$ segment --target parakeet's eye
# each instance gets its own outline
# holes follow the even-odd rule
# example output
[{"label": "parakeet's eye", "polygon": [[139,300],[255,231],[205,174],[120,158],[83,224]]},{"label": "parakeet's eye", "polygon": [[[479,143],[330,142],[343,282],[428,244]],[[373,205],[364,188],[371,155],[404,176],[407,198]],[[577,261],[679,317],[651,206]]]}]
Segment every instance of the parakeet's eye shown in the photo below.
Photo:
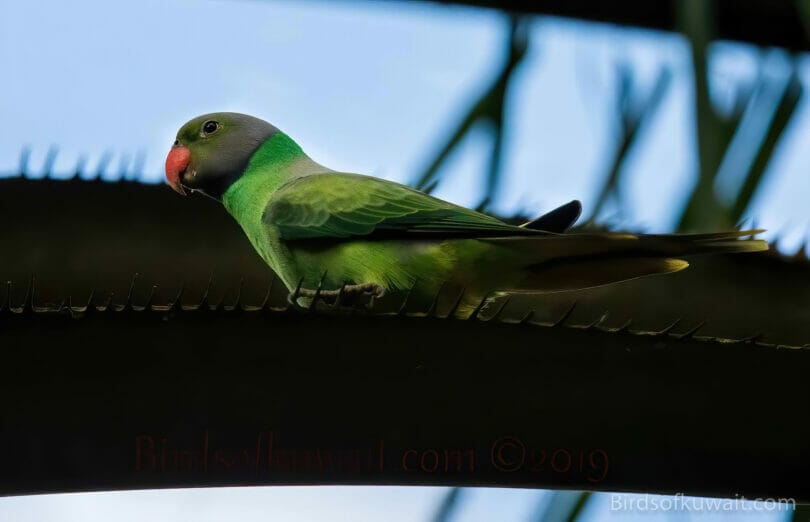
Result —
[{"label": "parakeet's eye", "polygon": [[220,125],[217,121],[209,120],[204,123],[202,127],[202,135],[205,136],[209,135],[215,132],[220,128]]}]

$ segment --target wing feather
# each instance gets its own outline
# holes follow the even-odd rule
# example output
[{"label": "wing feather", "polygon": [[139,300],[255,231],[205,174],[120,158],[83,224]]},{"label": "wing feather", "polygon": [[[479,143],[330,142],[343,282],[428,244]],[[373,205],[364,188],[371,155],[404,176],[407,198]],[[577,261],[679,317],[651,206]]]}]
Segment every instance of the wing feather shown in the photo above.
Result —
[{"label": "wing feather", "polygon": [[391,237],[423,236],[440,237],[490,237],[544,235],[544,232],[511,225],[492,217],[430,196],[396,183],[358,174],[324,173],[299,178],[286,184],[274,193],[264,211],[263,221],[278,228],[283,240],[294,240],[324,238],[343,239],[358,236]]}]

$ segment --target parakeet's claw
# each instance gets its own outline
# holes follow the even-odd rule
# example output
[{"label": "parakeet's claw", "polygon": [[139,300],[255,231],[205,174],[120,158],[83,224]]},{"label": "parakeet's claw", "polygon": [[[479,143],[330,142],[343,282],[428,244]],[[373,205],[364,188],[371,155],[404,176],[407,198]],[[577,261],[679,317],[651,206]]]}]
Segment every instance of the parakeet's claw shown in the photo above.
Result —
[{"label": "parakeet's claw", "polygon": [[306,290],[299,287],[287,295],[287,302],[291,307],[300,311],[306,310],[304,309],[306,308],[298,303],[298,299],[302,297],[307,297]]},{"label": "parakeet's claw", "polygon": [[375,301],[385,295],[385,288],[379,285],[372,283],[367,283],[369,284],[354,285],[353,293],[354,291],[359,298],[367,297],[367,301],[365,304],[365,308],[369,310],[374,308]]},{"label": "parakeet's claw", "polygon": [[375,283],[365,283],[367,284],[351,285],[345,285],[343,288],[345,294],[366,295],[375,298],[382,298],[385,294],[385,288]]},{"label": "parakeet's claw", "polygon": [[300,309],[304,308],[298,302],[299,297],[310,301],[309,309],[315,309],[319,300],[332,309],[342,308],[347,309],[369,309],[373,307],[375,300],[385,295],[385,288],[375,283],[344,285],[339,290],[314,290],[299,287],[288,295],[287,299],[291,306]]},{"label": "parakeet's claw", "polygon": [[[377,284],[371,283],[366,284],[352,285],[343,285],[338,291],[331,291],[326,294],[331,300],[324,299],[332,309],[357,309],[359,308],[368,310],[374,308],[375,300],[385,295],[385,288]],[[323,296],[323,291],[320,296]]]}]

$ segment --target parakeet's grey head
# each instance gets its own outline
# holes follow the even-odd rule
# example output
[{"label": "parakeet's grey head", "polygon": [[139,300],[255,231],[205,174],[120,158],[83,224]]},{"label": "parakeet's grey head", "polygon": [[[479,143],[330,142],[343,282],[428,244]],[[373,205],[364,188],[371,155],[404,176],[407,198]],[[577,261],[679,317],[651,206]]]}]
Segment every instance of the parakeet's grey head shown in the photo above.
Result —
[{"label": "parakeet's grey head", "polygon": [[191,120],[181,127],[166,161],[166,177],[172,189],[185,196],[188,190],[201,192],[216,199],[220,199],[229,186],[241,176],[254,152],[269,138],[278,132],[276,127],[260,119],[244,114],[224,112],[203,115]]}]

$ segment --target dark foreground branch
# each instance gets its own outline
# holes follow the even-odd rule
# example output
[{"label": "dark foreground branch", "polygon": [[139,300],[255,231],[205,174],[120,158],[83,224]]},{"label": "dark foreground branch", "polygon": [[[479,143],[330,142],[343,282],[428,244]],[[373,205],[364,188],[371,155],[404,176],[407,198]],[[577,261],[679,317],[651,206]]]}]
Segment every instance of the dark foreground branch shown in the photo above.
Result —
[{"label": "dark foreground branch", "polygon": [[[713,15],[716,21],[716,35],[719,39],[742,41],[764,46],[777,46],[795,50],[807,50],[810,42],[804,24],[807,10],[802,8],[804,3],[792,0],[713,0]],[[678,30],[677,16],[685,2],[681,0],[660,0],[653,2],[645,0],[621,0],[609,2],[595,2],[591,0],[569,0],[564,2],[553,0],[537,0],[530,2],[519,0],[431,0],[436,3],[459,4],[497,8],[514,12],[550,15],[669,31]]]},{"label": "dark foreground branch", "polygon": [[275,484],[409,484],[484,485],[673,493],[719,496],[810,498],[809,350],[743,342],[724,342],[673,331],[656,335],[556,326],[406,317],[332,317],[273,310],[149,309],[96,310],[82,318],[81,309],[36,312],[30,305],[0,312],[0,413],[0,495],[114,489]]}]

